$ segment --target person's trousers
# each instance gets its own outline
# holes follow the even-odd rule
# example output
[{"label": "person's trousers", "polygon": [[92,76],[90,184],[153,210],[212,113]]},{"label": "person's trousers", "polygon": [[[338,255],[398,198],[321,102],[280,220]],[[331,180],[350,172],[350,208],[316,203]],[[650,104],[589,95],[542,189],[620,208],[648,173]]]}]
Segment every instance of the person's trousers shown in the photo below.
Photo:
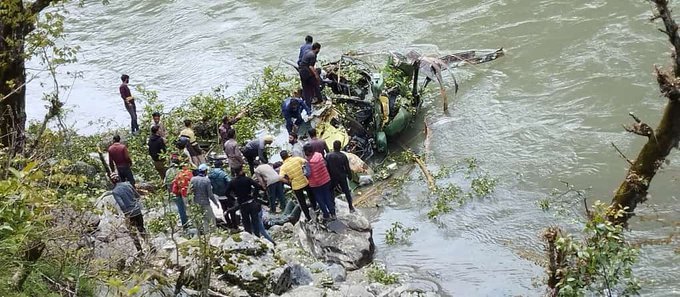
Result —
[{"label": "person's trousers", "polygon": [[131,119],[131,130],[133,133],[139,131],[139,128],[137,120],[136,105],[134,101],[125,104],[126,109],[130,115]]},{"label": "person's trousers", "polygon": [[287,201],[286,201],[283,184],[282,182],[277,182],[272,184],[267,187],[267,191],[268,195],[270,211],[272,212],[276,212],[276,205],[278,200],[278,202],[281,210],[283,210],[286,206]]},{"label": "person's trousers", "polygon": [[305,186],[307,187],[301,189],[295,190],[293,191],[299,204],[302,209],[302,211],[307,219],[307,220],[311,220],[312,219],[310,215],[309,208],[305,198],[305,191],[307,194],[308,197],[309,195],[310,204],[313,204],[312,208],[314,209],[318,208],[316,201],[309,186]]},{"label": "person's trousers", "polygon": [[317,187],[311,187],[312,191],[323,214],[323,218],[327,218],[331,215],[335,215],[335,204],[333,199],[329,181],[325,184],[321,186]]},{"label": "person's trousers", "polygon": [[192,163],[196,165],[197,167],[202,164],[206,163],[206,160],[203,154],[198,154],[200,155],[191,156],[191,159]]},{"label": "person's trousers", "polygon": [[251,155],[249,154],[244,156],[248,164],[250,170],[250,174],[252,175],[254,174],[255,162],[255,157],[256,159],[257,155]]},{"label": "person's trousers", "polygon": [[303,99],[307,105],[311,108],[313,99],[317,96],[317,90],[319,87],[318,81],[317,81],[315,76],[311,74],[311,76],[305,79],[301,79],[302,91],[302,95]]},{"label": "person's trousers", "polygon": [[255,225],[257,225],[258,218],[258,214],[261,209],[257,204],[257,202],[250,202],[240,206],[241,217],[243,226],[245,231],[259,237],[260,235],[258,229],[254,228]]},{"label": "person's trousers", "polygon": [[186,210],[186,205],[183,197],[179,195],[176,195],[174,201],[177,207],[181,223],[183,228],[185,228],[189,225],[187,225],[188,222],[188,218]]},{"label": "person's trousers", "polygon": [[116,170],[118,173],[120,180],[120,181],[124,182],[126,181],[130,183],[134,188],[135,186],[135,180],[132,172],[130,167],[126,166],[116,166]]},{"label": "person's trousers", "polygon": [[271,242],[275,244],[274,240],[271,237],[266,230],[264,224],[262,217],[263,217],[263,212],[260,207],[260,210],[257,215],[256,218],[256,222],[253,222],[253,229],[258,231],[257,232],[261,235],[260,236],[264,237]]},{"label": "person's trousers", "polygon": [[331,190],[334,191],[339,186],[341,190],[344,194],[348,204],[350,210],[354,209],[352,196],[349,187],[347,178],[336,180],[331,179]]},{"label": "person's trousers", "polygon": [[236,212],[238,210],[234,208],[233,210],[229,211],[229,209],[233,208],[235,205],[235,200],[232,198],[226,198],[224,199],[219,199],[219,201],[221,205],[224,212],[225,222],[226,220],[227,227],[233,229],[237,228],[239,223],[238,220]]},{"label": "person's trousers", "polygon": [[216,224],[215,221],[215,217],[212,208],[209,203],[206,205],[201,205],[201,210],[203,218],[203,227],[202,232],[205,234],[209,234],[212,227]]},{"label": "person's trousers", "polygon": [[128,217],[128,230],[134,244],[138,251],[142,251],[142,246],[137,235],[138,231],[140,235],[146,241],[147,235],[144,225],[143,215],[140,212],[140,214]]},{"label": "person's trousers", "polygon": [[159,175],[161,178],[161,180],[165,180],[165,174],[167,169],[165,165],[166,162],[163,160],[159,160],[157,161],[153,161],[155,170],[159,173]]}]

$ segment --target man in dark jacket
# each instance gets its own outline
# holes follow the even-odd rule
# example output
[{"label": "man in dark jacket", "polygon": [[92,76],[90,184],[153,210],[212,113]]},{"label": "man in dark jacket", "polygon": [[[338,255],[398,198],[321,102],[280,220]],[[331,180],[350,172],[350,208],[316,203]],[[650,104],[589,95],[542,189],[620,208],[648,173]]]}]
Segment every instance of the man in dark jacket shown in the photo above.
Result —
[{"label": "man in dark jacket", "polygon": [[109,146],[108,151],[109,165],[112,172],[117,172],[118,175],[121,181],[125,182],[126,181],[130,183],[134,188],[135,184],[135,180],[131,170],[132,162],[127,148],[124,144],[120,143],[121,139],[119,135],[115,135],[113,138],[113,144]]},{"label": "man in dark jacket", "polygon": [[246,176],[242,166],[235,169],[236,176],[232,179],[227,188],[227,197],[236,199],[240,209],[242,222],[244,230],[249,233],[260,236],[258,229],[254,228],[259,222],[259,214],[261,207],[257,199],[257,191],[263,188],[256,181],[251,178]]},{"label": "man in dark jacket", "polygon": [[299,97],[299,91],[296,91],[293,97],[290,97],[283,101],[281,108],[282,114],[285,120],[286,124],[286,128],[289,134],[293,133],[297,129],[293,129],[294,127],[298,127],[304,123],[301,113],[304,109],[308,114],[311,114],[311,110],[309,106]]},{"label": "man in dark jacket", "polygon": [[164,154],[167,150],[165,142],[161,135],[159,135],[159,128],[158,124],[151,127],[151,133],[148,143],[148,151],[153,161],[155,169],[160,174],[161,180],[165,180],[166,165],[166,161],[162,154]]},{"label": "man in dark jacket", "polygon": [[348,177],[350,177],[352,172],[350,168],[348,158],[341,150],[341,141],[336,140],[333,144],[334,151],[326,155],[327,166],[331,179],[331,189],[334,190],[339,186],[344,194],[348,203],[350,212],[354,212],[355,210],[353,206],[351,192],[348,185]]},{"label": "man in dark jacket", "polygon": [[312,47],[313,37],[308,35],[305,38],[305,44],[301,45],[297,62],[298,66],[301,64],[302,59],[307,52],[307,51],[311,50]]},{"label": "man in dark jacket", "polygon": [[320,50],[321,46],[319,43],[313,43],[312,48],[306,51],[301,60],[299,66],[299,74],[303,91],[302,96],[307,105],[309,106],[313,103],[313,99],[320,100],[321,98],[321,78],[315,67],[317,56]]}]

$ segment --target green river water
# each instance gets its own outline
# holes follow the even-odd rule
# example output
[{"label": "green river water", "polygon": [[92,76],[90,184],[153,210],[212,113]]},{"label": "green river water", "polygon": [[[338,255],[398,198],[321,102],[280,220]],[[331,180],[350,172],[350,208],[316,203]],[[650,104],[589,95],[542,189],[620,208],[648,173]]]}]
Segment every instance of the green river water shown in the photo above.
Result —
[{"label": "green river water", "polygon": [[[612,0],[570,1],[551,0],[331,1],[212,1],[199,0],[149,1],[115,1],[105,6],[91,0],[82,8],[72,10],[67,21],[67,42],[81,46],[79,61],[63,70],[83,72],[83,78],[76,80],[67,102],[73,111],[67,120],[86,133],[94,131],[87,122],[106,118],[126,127],[128,118],[117,92],[120,73],[129,73],[133,85],[140,84],[159,91],[161,99],[171,107],[191,95],[224,83],[235,93],[266,65],[280,63],[281,59],[294,60],[304,35],[312,34],[323,46],[319,59],[332,60],[346,50],[382,51],[415,49],[424,53],[447,53],[464,49],[505,47],[506,56],[492,63],[456,69],[461,89],[455,98],[450,93],[450,115],[442,114],[440,98],[428,98],[422,117],[412,129],[409,146],[422,147],[422,120],[429,122],[433,133],[428,164],[447,164],[466,157],[477,157],[481,167],[501,180],[492,199],[471,202],[433,224],[426,217],[422,200],[426,192],[416,170],[392,203],[374,217],[374,233],[378,247],[377,259],[387,262],[390,270],[416,275],[424,286],[438,286],[443,294],[454,296],[536,296],[542,293],[543,268],[534,263],[543,259],[541,231],[551,224],[560,224],[573,231],[579,228],[569,219],[545,213],[536,205],[564,180],[581,188],[591,187],[590,200],[608,200],[623,177],[627,166],[610,145],[612,141],[633,159],[644,139],[626,134],[620,125],[631,122],[627,114],[631,111],[653,126],[658,122],[665,99],[659,97],[652,72],[654,64],[667,64],[669,46],[655,24],[648,22],[652,7],[643,1]],[[680,208],[677,197],[680,154],[672,151],[669,164],[653,181],[649,202],[637,208],[639,216],[631,221],[632,239],[661,239],[680,230]],[[636,272],[641,280],[644,296],[680,296],[680,254],[674,252],[680,245],[677,239],[668,245],[643,246]],[[419,228],[409,246],[389,247],[384,244],[384,231],[395,221]],[[28,118],[39,119],[44,113],[40,86],[36,81],[29,86]]]}]

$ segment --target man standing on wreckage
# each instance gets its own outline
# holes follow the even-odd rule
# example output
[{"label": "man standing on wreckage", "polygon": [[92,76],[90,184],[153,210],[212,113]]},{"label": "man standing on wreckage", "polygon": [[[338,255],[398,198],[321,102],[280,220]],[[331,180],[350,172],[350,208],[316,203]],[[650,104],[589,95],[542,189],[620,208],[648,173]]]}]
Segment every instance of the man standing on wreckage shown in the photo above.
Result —
[{"label": "man standing on wreckage", "polygon": [[317,56],[320,50],[321,46],[317,41],[312,46],[311,50],[308,50],[303,56],[298,69],[301,81],[303,91],[302,96],[307,106],[311,106],[312,103],[318,102],[321,98],[321,80],[320,75],[315,68],[315,64],[317,60]]}]

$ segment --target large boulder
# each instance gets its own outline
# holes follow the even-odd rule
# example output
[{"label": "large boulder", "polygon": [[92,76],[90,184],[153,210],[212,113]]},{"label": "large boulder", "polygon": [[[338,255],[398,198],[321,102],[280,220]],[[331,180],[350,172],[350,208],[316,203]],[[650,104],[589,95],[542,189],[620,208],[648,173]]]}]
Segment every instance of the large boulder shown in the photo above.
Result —
[{"label": "large boulder", "polygon": [[297,224],[296,229],[296,234],[304,250],[312,254],[317,258],[328,262],[340,264],[348,270],[356,270],[372,262],[375,250],[375,247],[372,235],[372,228],[367,219],[357,212],[350,213],[346,202],[336,199],[336,207],[337,217],[339,222],[327,223],[320,223],[312,221],[302,221]]},{"label": "large boulder", "polygon": [[[234,286],[239,288],[254,296],[259,296],[266,292],[281,294],[288,290],[291,286],[291,268],[286,266],[282,267],[282,261],[275,255],[273,247],[268,243],[246,232],[227,236],[211,236],[210,243],[217,253],[213,266],[213,273],[219,282],[211,282],[211,286],[216,288]],[[186,283],[198,286],[201,272],[201,254],[198,247],[192,246],[185,252],[180,252],[178,266],[184,267]],[[171,261],[175,260],[170,256]]]}]

